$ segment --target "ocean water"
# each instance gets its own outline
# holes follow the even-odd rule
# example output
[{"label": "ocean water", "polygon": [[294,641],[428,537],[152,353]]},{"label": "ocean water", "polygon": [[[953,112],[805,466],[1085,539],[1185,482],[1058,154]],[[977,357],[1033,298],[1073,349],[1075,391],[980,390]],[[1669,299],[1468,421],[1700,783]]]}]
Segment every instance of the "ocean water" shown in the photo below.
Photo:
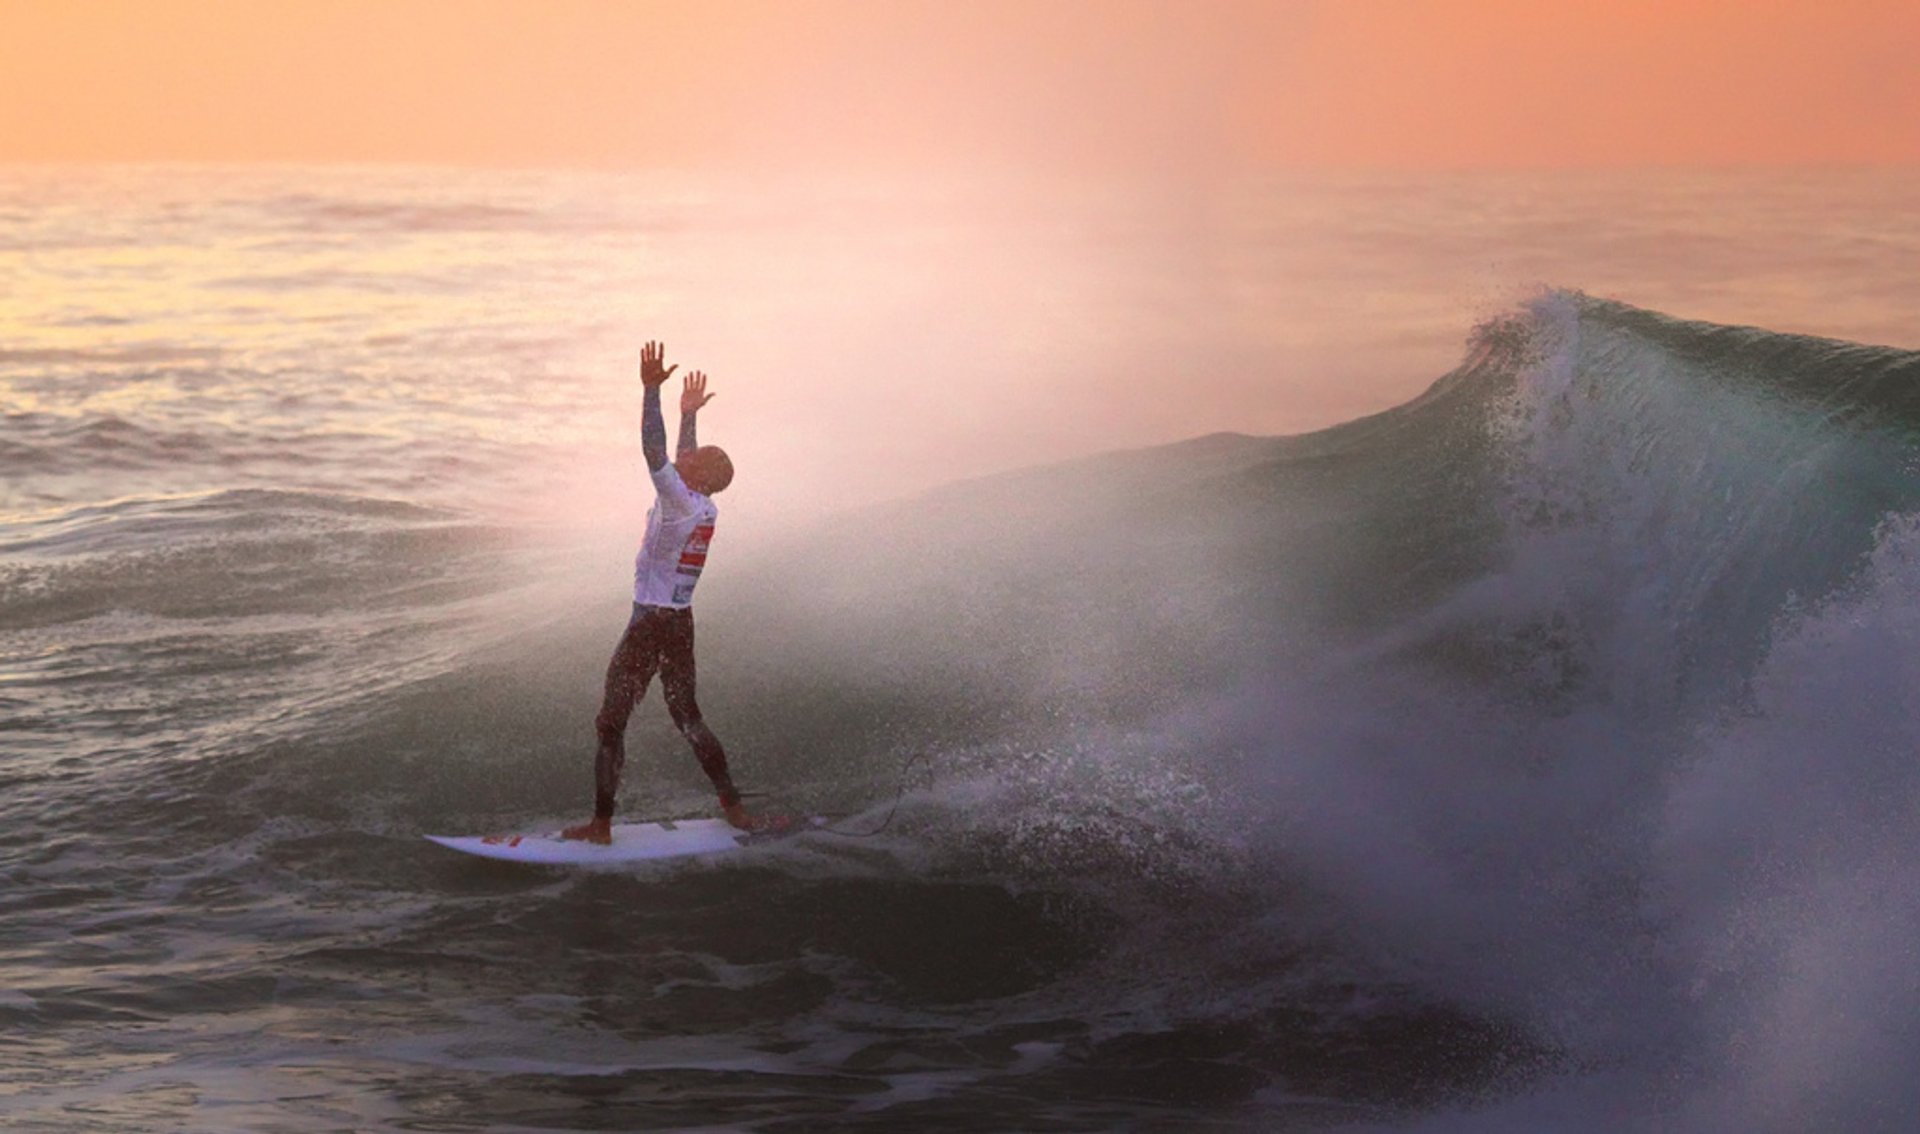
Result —
[{"label": "ocean water", "polygon": [[[1920,843],[1920,321],[1920,211],[1902,171],[1242,179],[1202,184],[920,183],[331,168],[0,169],[0,1126],[27,1131],[640,1130],[1909,1130],[1920,1117],[1920,901],[1910,884]],[[639,461],[634,357],[648,337],[719,392],[701,425],[739,464],[700,597],[702,706],[764,806],[839,815],[838,829],[716,858],[598,873],[515,868],[454,856],[419,835],[547,827],[582,817],[591,797],[592,717],[648,492]],[[656,697],[635,713],[623,814],[702,815],[712,800]]]}]

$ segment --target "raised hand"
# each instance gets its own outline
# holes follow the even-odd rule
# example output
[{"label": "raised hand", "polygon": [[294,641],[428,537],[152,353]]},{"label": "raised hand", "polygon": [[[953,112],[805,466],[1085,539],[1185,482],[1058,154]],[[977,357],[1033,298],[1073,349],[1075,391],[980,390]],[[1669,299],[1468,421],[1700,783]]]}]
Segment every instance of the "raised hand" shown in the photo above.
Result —
[{"label": "raised hand", "polygon": [[643,387],[656,388],[664,385],[677,368],[677,364],[670,367],[663,367],[664,345],[655,341],[650,341],[642,347],[640,374]]},{"label": "raised hand", "polygon": [[714,396],[706,392],[707,378],[703,371],[694,371],[685,377],[680,405],[680,411],[683,416],[694,414]]}]

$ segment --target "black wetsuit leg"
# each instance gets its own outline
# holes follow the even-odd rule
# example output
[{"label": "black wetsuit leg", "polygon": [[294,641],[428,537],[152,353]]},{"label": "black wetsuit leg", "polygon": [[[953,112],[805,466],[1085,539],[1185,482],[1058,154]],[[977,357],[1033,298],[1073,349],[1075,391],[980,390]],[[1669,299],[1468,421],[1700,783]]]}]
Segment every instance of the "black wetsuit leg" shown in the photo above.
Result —
[{"label": "black wetsuit leg", "polygon": [[739,794],[731,780],[724,751],[718,738],[704,721],[696,699],[696,666],[694,644],[694,621],[691,608],[663,610],[659,670],[665,699],[674,724],[691,745],[700,764],[714,785],[723,807],[739,803]]},{"label": "black wetsuit leg", "polygon": [[627,627],[610,660],[606,674],[603,702],[594,722],[598,743],[595,766],[595,817],[601,819],[609,818],[613,813],[624,762],[624,735],[632,710],[650,683],[659,665],[659,649],[653,624],[644,616],[647,608],[635,604]]},{"label": "black wetsuit leg", "polygon": [[595,768],[595,817],[612,817],[624,762],[624,735],[633,707],[642,697],[656,672],[660,673],[670,713],[717,790],[723,807],[737,803],[740,798],[729,777],[725,755],[718,739],[704,723],[695,698],[696,670],[693,651],[693,623],[691,610],[635,605],[630,622],[608,665],[602,706],[595,722],[598,745]]}]

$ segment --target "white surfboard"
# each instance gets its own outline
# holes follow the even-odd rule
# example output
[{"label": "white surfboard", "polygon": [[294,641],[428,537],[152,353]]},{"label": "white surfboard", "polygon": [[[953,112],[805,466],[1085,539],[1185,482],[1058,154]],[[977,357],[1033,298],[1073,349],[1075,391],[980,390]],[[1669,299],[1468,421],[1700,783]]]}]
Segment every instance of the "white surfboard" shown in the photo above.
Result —
[{"label": "white surfboard", "polygon": [[783,838],[818,825],[820,821],[796,821],[780,831],[743,831],[718,818],[671,820],[613,825],[610,845],[562,838],[557,833],[474,836],[423,836],[437,844],[469,854],[500,860],[546,865],[604,865],[726,852]]}]

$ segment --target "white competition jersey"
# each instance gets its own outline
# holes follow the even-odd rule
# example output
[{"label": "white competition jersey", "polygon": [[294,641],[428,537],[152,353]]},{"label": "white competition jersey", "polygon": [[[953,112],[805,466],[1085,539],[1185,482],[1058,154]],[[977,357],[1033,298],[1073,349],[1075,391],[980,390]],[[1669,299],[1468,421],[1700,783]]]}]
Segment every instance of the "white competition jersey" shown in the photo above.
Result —
[{"label": "white competition jersey", "polygon": [[704,567],[718,512],[710,498],[689,489],[671,462],[651,474],[659,496],[648,514],[645,538],[635,560],[634,601],[639,604],[662,607],[685,608],[690,605],[694,588]]}]

